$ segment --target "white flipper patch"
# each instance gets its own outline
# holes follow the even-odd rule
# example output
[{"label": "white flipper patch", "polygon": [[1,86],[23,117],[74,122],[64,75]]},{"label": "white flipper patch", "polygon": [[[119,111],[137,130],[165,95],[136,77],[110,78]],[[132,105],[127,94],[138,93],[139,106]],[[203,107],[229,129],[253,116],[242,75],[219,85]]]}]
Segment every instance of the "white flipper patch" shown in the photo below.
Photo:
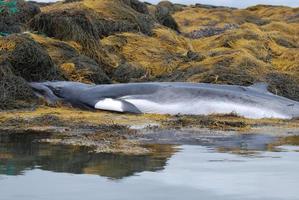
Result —
[{"label": "white flipper patch", "polygon": [[101,100],[100,100],[95,104],[95,108],[98,109],[110,111],[123,112],[124,112],[123,108],[123,104],[121,100],[114,99],[110,98],[106,98]]},{"label": "white flipper patch", "polygon": [[140,114],[141,112],[136,106],[127,101],[122,99],[105,98],[100,100],[94,105],[95,109],[99,109],[103,110],[119,112],[126,112]]}]

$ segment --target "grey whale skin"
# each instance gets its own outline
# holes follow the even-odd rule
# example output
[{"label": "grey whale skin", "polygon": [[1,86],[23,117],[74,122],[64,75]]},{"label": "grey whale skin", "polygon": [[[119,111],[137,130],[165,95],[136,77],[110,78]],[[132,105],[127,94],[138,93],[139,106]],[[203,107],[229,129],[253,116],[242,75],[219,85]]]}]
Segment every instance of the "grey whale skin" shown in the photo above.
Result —
[{"label": "grey whale skin", "polygon": [[53,82],[29,83],[37,96],[45,98],[50,103],[57,101],[63,101],[69,103],[75,107],[91,109],[96,109],[119,112],[138,113],[176,114],[193,115],[224,114],[234,113],[249,118],[280,118],[287,119],[299,117],[299,102],[275,95],[267,91],[267,85],[263,83],[258,83],[248,87],[233,85],[224,85],[200,83],[168,82],[160,82],[138,83],[116,84],[93,85],[76,82],[58,81],[51,81]]}]

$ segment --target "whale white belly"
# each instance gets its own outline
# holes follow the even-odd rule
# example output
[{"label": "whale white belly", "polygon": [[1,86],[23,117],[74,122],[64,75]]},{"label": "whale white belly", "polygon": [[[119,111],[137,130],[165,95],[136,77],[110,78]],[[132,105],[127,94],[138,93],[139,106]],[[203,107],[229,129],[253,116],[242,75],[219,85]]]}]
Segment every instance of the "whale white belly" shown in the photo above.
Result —
[{"label": "whale white belly", "polygon": [[141,112],[146,113],[170,114],[173,115],[177,114],[192,115],[198,115],[221,114],[227,114],[234,113],[238,115],[243,117],[256,119],[265,118],[279,118],[288,119],[292,116],[285,115],[276,111],[261,107],[231,102],[219,101],[208,101],[204,100],[186,101],[182,101],[167,103],[159,103],[144,99],[139,99],[129,98],[124,100],[129,102],[138,108]]}]

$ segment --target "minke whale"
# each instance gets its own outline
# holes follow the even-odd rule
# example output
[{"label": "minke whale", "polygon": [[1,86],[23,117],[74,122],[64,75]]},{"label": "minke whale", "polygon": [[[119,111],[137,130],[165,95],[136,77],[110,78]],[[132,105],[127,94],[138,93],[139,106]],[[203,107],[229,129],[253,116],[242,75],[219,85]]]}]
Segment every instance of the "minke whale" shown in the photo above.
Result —
[{"label": "minke whale", "polygon": [[45,99],[50,103],[54,103],[57,101],[62,101],[70,104],[74,107],[129,113],[151,113],[177,115],[175,114],[191,115],[228,114],[233,113],[248,118],[260,119],[261,118],[276,118],[289,119],[299,117],[299,102],[270,93],[267,89],[267,84],[263,83],[258,83],[248,87],[235,85],[224,85],[201,83],[163,82],[136,83],[95,85],[76,82],[60,81],[53,81],[51,82],[34,82],[30,84],[36,95]]}]

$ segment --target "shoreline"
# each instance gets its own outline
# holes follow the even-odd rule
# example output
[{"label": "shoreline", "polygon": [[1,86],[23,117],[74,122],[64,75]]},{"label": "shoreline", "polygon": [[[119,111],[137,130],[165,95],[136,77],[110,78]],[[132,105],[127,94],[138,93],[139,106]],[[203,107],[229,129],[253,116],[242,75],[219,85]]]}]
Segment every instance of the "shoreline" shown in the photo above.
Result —
[{"label": "shoreline", "polygon": [[11,134],[35,134],[38,136],[46,136],[38,141],[54,144],[56,144],[90,147],[92,151],[100,153],[116,153],[132,155],[143,155],[152,153],[150,148],[143,146],[146,144],[154,144],[158,143],[173,144],[184,144],[184,141],[193,142],[199,137],[206,138],[213,136],[225,136],[245,134],[269,134],[274,136],[289,135],[299,135],[299,119],[288,120],[272,119],[247,119],[232,115],[189,116],[178,116],[145,114],[139,115],[114,113],[101,111],[94,112],[84,111],[66,107],[55,108],[43,106],[38,108],[33,111],[26,110],[18,111],[8,111],[0,113],[0,135]]}]

